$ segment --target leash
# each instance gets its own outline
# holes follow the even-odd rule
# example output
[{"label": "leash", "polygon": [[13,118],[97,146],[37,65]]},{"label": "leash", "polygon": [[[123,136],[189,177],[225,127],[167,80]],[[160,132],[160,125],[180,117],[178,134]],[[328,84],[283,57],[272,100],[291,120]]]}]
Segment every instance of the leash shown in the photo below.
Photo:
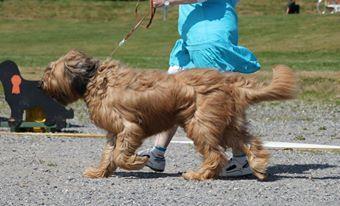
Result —
[{"label": "leash", "polygon": [[125,43],[134,33],[142,24],[145,19],[149,16],[149,20],[145,28],[148,29],[151,25],[156,12],[156,8],[153,5],[153,0],[149,0],[149,14],[144,15],[143,17],[138,20],[138,12],[139,4],[140,0],[138,0],[136,5],[135,10],[136,22],[137,22],[125,36],[119,43],[112,51],[110,56],[109,59],[112,59],[113,56],[117,50],[125,44]]}]

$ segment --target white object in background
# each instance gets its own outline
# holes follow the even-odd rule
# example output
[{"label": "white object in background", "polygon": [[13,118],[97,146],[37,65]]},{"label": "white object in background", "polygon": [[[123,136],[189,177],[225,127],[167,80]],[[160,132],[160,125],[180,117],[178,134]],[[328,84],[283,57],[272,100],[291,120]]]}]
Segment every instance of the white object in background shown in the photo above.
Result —
[{"label": "white object in background", "polygon": [[[340,12],[340,1],[338,0],[318,0],[317,5],[317,9],[318,13],[320,13],[325,14],[327,10],[327,9],[332,11],[329,13],[333,14],[339,12]],[[324,6],[322,8],[323,8],[321,12],[321,7],[321,3],[324,2]]]},{"label": "white object in background", "polygon": [[301,143],[282,142],[278,142],[264,141],[264,147],[268,148],[269,149],[309,149],[314,150],[320,149],[336,150],[340,150],[340,146],[330,145],[311,144]]},{"label": "white object in background", "polygon": [[163,21],[166,21],[167,20],[167,16],[168,10],[170,4],[169,0],[165,0],[164,2],[163,11]]},{"label": "white object in background", "polygon": [[[291,149],[310,150],[339,150],[340,152],[340,146],[330,145],[311,144],[299,143],[284,142],[280,142],[264,141],[264,147],[266,147],[268,149]],[[180,144],[193,144],[193,142],[191,141],[171,141],[171,143]]]}]

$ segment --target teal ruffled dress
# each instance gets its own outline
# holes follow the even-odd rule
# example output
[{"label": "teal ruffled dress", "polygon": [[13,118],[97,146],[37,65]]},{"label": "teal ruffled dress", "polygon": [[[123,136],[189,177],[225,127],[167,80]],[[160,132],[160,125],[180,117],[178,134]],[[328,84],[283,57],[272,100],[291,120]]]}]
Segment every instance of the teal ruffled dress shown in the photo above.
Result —
[{"label": "teal ruffled dress", "polygon": [[181,39],[177,40],[171,52],[169,63],[170,67],[174,66],[178,66],[183,69],[200,68],[214,68],[220,71],[226,72],[228,71],[246,73],[252,73],[260,69],[260,65],[255,56],[249,49],[238,45],[238,19],[235,9],[238,0],[208,0],[202,3],[184,4],[179,6],[178,32],[179,32]]}]

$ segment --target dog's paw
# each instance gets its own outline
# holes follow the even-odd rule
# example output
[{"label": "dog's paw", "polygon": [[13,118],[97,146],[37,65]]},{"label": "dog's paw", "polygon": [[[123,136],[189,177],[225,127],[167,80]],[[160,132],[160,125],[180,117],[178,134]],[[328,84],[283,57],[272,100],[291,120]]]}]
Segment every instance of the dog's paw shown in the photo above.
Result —
[{"label": "dog's paw", "polygon": [[143,168],[147,163],[149,159],[147,156],[141,156],[135,155],[131,156],[127,156],[123,154],[124,155],[120,155],[117,159],[116,162],[119,167],[123,169],[130,170],[139,170]]},{"label": "dog's paw", "polygon": [[149,159],[149,157],[147,156],[140,156],[136,155],[135,162],[136,164],[143,165],[143,168],[145,166]]},{"label": "dog's paw", "polygon": [[83,176],[89,178],[95,179],[96,178],[102,178],[107,177],[111,175],[109,171],[104,169],[104,170],[92,167],[88,168],[84,171]]},{"label": "dog's paw", "polygon": [[256,171],[253,171],[253,174],[259,179],[257,180],[264,181],[267,179],[267,174],[265,173],[260,172]]},{"label": "dog's paw", "polygon": [[132,162],[128,161],[127,160],[126,166],[127,166],[129,170],[139,170],[143,168],[147,163],[149,159],[147,156],[142,156],[134,155],[134,157],[129,159],[133,160],[131,161]]},{"label": "dog's paw", "polygon": [[192,171],[188,171],[182,175],[186,180],[193,180],[200,181],[212,179],[216,178],[217,176],[215,172],[211,170],[202,170],[202,169],[196,172]]},{"label": "dog's paw", "polygon": [[198,181],[205,180],[203,179],[201,174],[193,171],[188,171],[182,174],[182,175],[184,179],[189,180],[194,180]]}]

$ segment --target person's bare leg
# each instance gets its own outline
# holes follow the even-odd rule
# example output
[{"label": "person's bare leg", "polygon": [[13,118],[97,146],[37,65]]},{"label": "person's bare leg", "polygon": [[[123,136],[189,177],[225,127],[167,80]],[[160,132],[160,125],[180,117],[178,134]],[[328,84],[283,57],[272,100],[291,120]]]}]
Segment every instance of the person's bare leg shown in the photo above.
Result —
[{"label": "person's bare leg", "polygon": [[154,147],[150,149],[144,150],[138,153],[139,155],[143,156],[147,156],[150,158],[149,159],[146,165],[154,171],[163,172],[165,168],[165,159],[164,155],[169,144],[171,140],[175,134],[178,127],[176,126],[164,132],[163,132],[156,135],[156,139],[154,145]]},{"label": "person's bare leg", "polygon": [[166,131],[163,131],[163,132],[156,135],[155,143],[154,146],[157,147],[167,148],[171,141],[177,130],[178,126],[176,126]]}]

